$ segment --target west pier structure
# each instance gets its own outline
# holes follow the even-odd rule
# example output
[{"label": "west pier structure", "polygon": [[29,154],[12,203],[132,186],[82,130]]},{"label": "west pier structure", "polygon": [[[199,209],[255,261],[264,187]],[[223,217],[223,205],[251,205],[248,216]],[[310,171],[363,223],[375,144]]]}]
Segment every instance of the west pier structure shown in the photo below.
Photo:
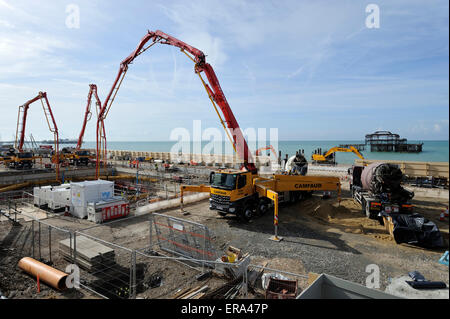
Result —
[{"label": "west pier structure", "polygon": [[365,143],[370,145],[370,152],[413,152],[415,153],[422,152],[423,143],[407,143],[407,138],[401,138],[398,134],[392,133],[388,131],[377,131],[374,133],[365,135]]}]

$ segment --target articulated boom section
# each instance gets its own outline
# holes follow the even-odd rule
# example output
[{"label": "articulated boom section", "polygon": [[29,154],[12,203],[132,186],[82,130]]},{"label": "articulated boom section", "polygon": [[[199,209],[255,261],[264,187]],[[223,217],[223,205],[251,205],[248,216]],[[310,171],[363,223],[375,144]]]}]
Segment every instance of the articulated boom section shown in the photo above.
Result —
[{"label": "articulated boom section", "polygon": [[339,178],[335,177],[313,176],[289,175],[273,175],[273,178],[256,178],[254,181],[255,190],[261,197],[268,197],[268,190],[275,192],[300,191],[338,191],[338,198],[340,198],[341,185]]},{"label": "articulated boom section", "polygon": [[[15,147],[19,153],[23,153],[23,147],[25,139],[26,119],[27,121],[28,110],[31,104],[39,100],[41,101],[42,106],[44,113],[49,129],[54,135],[55,158],[59,159],[59,141],[58,130],[47,96],[46,92],[39,92],[39,94],[35,97],[19,107],[17,126],[16,130],[16,134]],[[55,163],[56,179],[59,180],[59,161],[57,160]]]},{"label": "articulated boom section", "polygon": [[[92,116],[91,107],[92,97],[96,98],[95,99],[96,105],[96,111],[97,115],[98,115],[101,109],[102,105],[97,92],[97,86],[94,84],[89,84],[90,88],[87,99],[87,104],[84,118],[82,127],[77,144],[76,149],[76,150],[80,150],[83,143],[83,140],[87,123],[91,118]],[[105,128],[102,122],[103,134],[104,137],[105,135]]]},{"label": "articulated boom section", "polygon": [[[226,132],[228,137],[233,145],[234,149],[240,158],[244,163],[244,167],[249,171],[256,173],[256,169],[250,152],[241,130],[226,99],[212,66],[205,61],[205,54],[201,51],[161,31],[148,31],[136,48],[127,58],[122,61],[117,75],[112,87],[103,104],[99,113],[97,124],[97,165],[96,174],[98,177],[98,170],[100,159],[100,154],[99,150],[100,144],[102,124],[108,113],[115,98],[128,69],[129,64],[131,64],[135,58],[157,43],[169,45],[177,47],[191,59],[195,64],[195,73],[198,74],[219,117],[220,121]],[[205,72],[209,85],[205,82],[201,76],[201,72]],[[215,104],[216,102],[219,106],[225,119],[223,120]],[[146,46],[149,41],[151,43]]]}]

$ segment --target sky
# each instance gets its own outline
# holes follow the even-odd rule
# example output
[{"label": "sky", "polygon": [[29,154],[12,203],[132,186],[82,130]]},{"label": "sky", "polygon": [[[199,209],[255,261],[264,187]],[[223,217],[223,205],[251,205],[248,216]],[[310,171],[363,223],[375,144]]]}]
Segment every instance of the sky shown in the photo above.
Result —
[{"label": "sky", "polygon": [[[278,128],[279,140],[363,140],[365,134],[380,130],[389,130],[411,140],[447,140],[449,132],[449,6],[448,0],[328,1],[213,1],[110,1],[0,0],[0,141],[12,140],[15,136],[18,106],[42,91],[46,91],[58,126],[60,138],[77,138],[80,132],[90,83],[96,83],[102,102],[110,90],[121,61],[133,51],[148,30],[161,30],[203,51],[216,73],[230,106],[242,128]],[[173,129],[183,127],[193,131],[193,120],[202,120],[202,128],[222,127],[190,60],[176,48],[160,45],[153,47],[135,59],[128,72],[106,120],[107,138],[111,141],[167,141]],[[32,134],[36,140],[51,138],[39,101],[30,107],[26,135]],[[366,6],[372,3],[379,7],[379,27],[368,28]],[[91,120],[86,127],[85,141],[95,141],[95,120]],[[80,19],[73,18],[78,9]]]}]

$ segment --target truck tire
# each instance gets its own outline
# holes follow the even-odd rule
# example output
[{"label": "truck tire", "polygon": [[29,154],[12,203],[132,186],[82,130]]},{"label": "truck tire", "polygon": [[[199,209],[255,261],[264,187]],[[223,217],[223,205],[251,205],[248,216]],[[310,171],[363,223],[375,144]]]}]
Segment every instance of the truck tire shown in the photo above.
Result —
[{"label": "truck tire", "polygon": [[369,202],[366,202],[365,209],[366,216],[370,219],[379,220],[378,215],[377,213],[374,213],[370,211],[370,207]]},{"label": "truck tire", "polygon": [[262,216],[266,214],[269,209],[268,203],[265,200],[261,199],[258,204],[257,210],[257,214],[260,216]]},{"label": "truck tire", "polygon": [[289,191],[289,202],[290,204],[294,204],[297,200],[297,195],[295,191],[291,191],[290,193]]},{"label": "truck tire", "polygon": [[252,219],[254,215],[252,206],[248,205],[246,206],[245,206],[243,210],[240,212],[239,216],[244,222],[248,222]]}]

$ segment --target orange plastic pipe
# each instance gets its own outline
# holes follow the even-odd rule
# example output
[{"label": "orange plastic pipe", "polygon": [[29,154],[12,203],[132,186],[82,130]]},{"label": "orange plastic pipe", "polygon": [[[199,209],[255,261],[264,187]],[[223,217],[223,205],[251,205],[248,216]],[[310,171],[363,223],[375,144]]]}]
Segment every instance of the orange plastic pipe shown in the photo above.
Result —
[{"label": "orange plastic pipe", "polygon": [[65,273],[29,257],[24,257],[18,262],[18,267],[35,278],[39,276],[39,280],[56,289],[61,290],[66,289],[65,281],[68,275]]}]

